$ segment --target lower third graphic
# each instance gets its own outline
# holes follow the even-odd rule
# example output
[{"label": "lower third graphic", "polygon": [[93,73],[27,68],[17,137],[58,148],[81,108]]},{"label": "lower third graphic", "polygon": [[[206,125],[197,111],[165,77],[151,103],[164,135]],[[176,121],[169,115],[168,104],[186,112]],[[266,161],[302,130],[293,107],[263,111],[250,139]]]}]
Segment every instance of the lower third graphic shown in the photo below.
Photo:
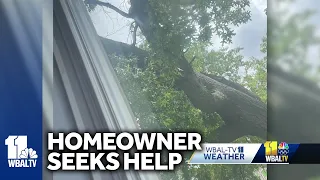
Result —
[{"label": "lower third graphic", "polygon": [[8,154],[8,167],[24,168],[22,167],[27,168],[36,167],[37,160],[38,156],[36,152],[36,151],[31,148],[28,148],[27,143],[27,136],[15,135],[10,135],[5,141],[5,145],[7,146]]}]

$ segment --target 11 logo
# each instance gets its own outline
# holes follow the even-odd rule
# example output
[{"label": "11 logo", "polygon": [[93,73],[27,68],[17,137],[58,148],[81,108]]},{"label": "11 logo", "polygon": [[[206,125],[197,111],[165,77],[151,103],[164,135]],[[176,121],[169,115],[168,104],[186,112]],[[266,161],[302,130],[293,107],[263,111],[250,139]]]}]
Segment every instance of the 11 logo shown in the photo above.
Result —
[{"label": "11 logo", "polygon": [[8,163],[9,167],[36,167],[36,164],[38,156],[35,150],[32,149],[27,147],[27,136],[18,136],[11,135],[5,140],[5,144],[7,147],[8,154],[7,152]]}]

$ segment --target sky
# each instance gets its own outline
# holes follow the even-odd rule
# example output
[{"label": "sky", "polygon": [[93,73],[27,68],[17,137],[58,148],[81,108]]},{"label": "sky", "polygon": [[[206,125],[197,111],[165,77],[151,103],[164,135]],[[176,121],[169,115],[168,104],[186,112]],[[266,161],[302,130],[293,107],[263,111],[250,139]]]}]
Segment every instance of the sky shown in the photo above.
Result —
[{"label": "sky", "polygon": [[[259,58],[264,56],[260,51],[260,45],[262,38],[266,35],[267,27],[267,19],[264,10],[267,6],[266,0],[252,0],[251,8],[252,16],[252,20],[247,23],[240,26],[235,29],[236,35],[233,39],[233,43],[229,46],[232,48],[237,47],[243,47],[242,55],[246,57],[255,57]],[[130,20],[127,19],[109,9],[105,8],[98,7],[95,11],[91,13],[91,17],[98,34],[101,36],[118,41],[131,44],[132,39],[129,30],[130,24]],[[130,5],[126,1],[116,0],[109,0],[106,1],[121,9],[127,12]],[[216,38],[212,38],[216,40],[213,43],[215,44],[214,49],[218,49],[221,47],[220,43],[220,39]]]}]

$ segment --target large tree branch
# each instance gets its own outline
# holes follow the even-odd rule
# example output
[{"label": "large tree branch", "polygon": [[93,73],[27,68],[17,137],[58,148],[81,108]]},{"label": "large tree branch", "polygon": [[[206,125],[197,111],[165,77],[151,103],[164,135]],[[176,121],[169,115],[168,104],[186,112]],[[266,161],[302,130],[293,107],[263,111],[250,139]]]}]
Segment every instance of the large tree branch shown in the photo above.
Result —
[{"label": "large tree branch", "polygon": [[239,91],[240,91],[252,97],[253,98],[260,100],[262,100],[258,96],[242,86],[242,85],[239,84],[228,80],[220,76],[214,75],[215,74],[202,73],[205,75],[222,83],[232,87]]},{"label": "large tree branch", "polygon": [[[216,112],[222,117],[226,125],[219,130],[218,141],[223,142],[230,142],[240,137],[248,135],[256,136],[261,138],[266,139],[267,135],[267,109],[266,105],[258,99],[251,96],[250,95],[236,89],[235,83],[228,83],[224,84],[223,81],[220,82],[205,75],[200,73],[196,73],[196,76],[190,76],[190,77],[181,79],[178,86],[185,92],[194,106],[205,112],[211,113]],[[231,81],[224,80],[224,82],[229,82]]]},{"label": "large tree branch", "polygon": [[[108,55],[114,55],[127,58],[135,58],[138,60],[137,65],[138,68],[144,69],[146,66],[146,62],[149,55],[148,52],[134,46],[128,45],[128,44],[101,37],[102,42]],[[110,58],[113,67],[117,66],[118,61],[113,58]]]}]

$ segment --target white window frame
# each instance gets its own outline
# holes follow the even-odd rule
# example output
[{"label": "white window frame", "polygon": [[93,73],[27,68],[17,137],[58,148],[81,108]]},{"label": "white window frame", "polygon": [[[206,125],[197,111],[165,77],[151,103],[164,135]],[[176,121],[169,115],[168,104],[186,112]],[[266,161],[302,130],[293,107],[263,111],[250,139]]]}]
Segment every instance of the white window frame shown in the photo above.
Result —
[{"label": "white window frame", "polygon": [[[138,127],[128,102],[102,44],[98,36],[84,4],[81,0],[53,0],[54,11],[53,16],[54,23],[53,30],[54,37],[53,42],[53,49],[55,62],[59,70],[78,130],[81,131],[99,131],[107,129],[110,131],[139,131]],[[106,172],[96,171],[92,173],[92,180],[114,179],[119,180],[146,180],[150,179],[155,180],[159,179],[156,172],[122,171]],[[54,128],[54,119],[53,124],[52,128]]]}]

